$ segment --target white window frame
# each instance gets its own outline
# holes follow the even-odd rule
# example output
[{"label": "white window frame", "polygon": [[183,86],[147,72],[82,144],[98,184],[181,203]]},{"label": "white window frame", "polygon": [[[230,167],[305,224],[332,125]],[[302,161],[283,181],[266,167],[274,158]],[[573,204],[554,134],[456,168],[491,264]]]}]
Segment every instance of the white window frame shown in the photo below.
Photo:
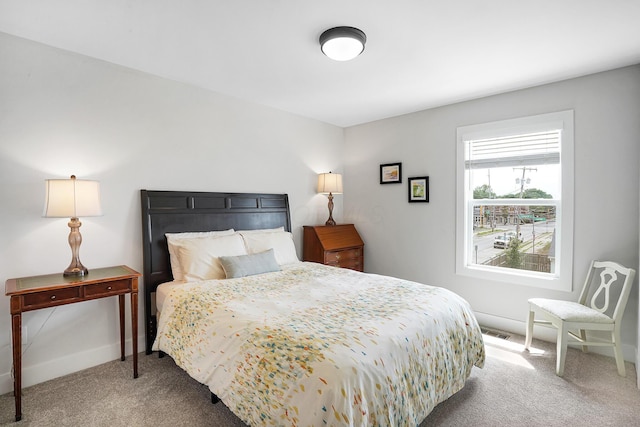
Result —
[{"label": "white window frame", "polygon": [[[487,280],[505,282],[516,285],[529,286],[566,291],[572,291],[574,192],[574,125],[573,110],[564,111],[461,127],[457,128],[457,168],[456,237],[456,274]],[[560,163],[562,184],[559,202],[542,199],[497,199],[492,203],[506,205],[537,205],[557,203],[555,247],[556,261],[556,271],[552,273],[539,273],[530,271],[499,267],[478,265],[472,262],[473,228],[473,206],[479,202],[473,200],[473,192],[467,177],[465,163],[465,141],[544,131],[551,129],[562,129]]]}]

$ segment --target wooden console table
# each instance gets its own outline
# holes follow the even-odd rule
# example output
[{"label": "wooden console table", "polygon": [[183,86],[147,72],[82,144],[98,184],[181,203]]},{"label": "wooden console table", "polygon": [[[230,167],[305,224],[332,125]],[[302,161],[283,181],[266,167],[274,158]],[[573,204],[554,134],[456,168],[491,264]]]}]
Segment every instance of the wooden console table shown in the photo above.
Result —
[{"label": "wooden console table", "polygon": [[115,266],[104,268],[92,269],[86,276],[72,276],[64,277],[62,273],[11,279],[7,280],[5,286],[5,294],[10,297],[10,310],[12,321],[12,335],[16,421],[20,421],[22,416],[21,410],[22,342],[22,325],[21,318],[23,312],[118,295],[119,305],[121,360],[125,361],[125,326],[124,297],[126,293],[130,294],[131,309],[131,322],[133,354],[133,377],[138,378],[137,332],[138,278],[142,275],[126,266]]}]

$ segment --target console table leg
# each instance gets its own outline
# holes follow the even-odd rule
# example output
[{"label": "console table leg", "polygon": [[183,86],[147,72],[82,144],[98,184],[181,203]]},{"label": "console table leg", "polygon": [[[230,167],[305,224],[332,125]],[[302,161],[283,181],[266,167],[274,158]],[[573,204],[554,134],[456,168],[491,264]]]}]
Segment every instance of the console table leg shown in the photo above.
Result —
[{"label": "console table leg", "polygon": [[119,315],[120,337],[121,357],[121,361],[125,361],[125,315],[124,311],[125,299],[124,295],[118,295],[119,311]]},{"label": "console table leg", "polygon": [[[137,291],[133,291],[130,295],[131,305],[131,319],[132,323],[131,327],[132,331],[132,340],[133,362],[134,378],[138,378],[138,340],[137,342],[138,335],[137,331],[138,323],[138,295]],[[137,281],[137,278],[133,279],[133,280]],[[134,288],[137,289],[137,284]]]},{"label": "console table leg", "polygon": [[20,421],[22,416],[21,411],[21,332],[21,313],[14,313],[12,316],[12,336],[13,356],[14,384],[15,416],[16,421]]}]

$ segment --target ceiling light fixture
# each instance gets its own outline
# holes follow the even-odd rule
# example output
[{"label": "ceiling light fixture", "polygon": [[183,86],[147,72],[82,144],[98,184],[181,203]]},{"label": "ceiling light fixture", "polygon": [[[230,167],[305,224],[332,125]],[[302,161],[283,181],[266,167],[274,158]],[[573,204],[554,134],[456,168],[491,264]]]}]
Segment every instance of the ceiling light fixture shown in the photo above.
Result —
[{"label": "ceiling light fixture", "polygon": [[366,36],[364,32],[357,28],[345,26],[331,28],[325,31],[321,34],[319,40],[322,52],[328,57],[337,61],[347,61],[353,59],[359,55],[364,51],[366,40]]}]

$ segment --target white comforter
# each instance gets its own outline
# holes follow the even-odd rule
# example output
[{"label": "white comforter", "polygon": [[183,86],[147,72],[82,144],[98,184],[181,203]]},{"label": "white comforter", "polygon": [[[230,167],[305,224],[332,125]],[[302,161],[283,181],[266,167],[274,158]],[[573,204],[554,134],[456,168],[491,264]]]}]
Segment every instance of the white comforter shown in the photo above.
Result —
[{"label": "white comforter", "polygon": [[436,405],[461,389],[473,366],[483,367],[485,357],[482,336],[476,320],[467,302],[448,290],[383,276],[366,274],[310,263],[288,265],[283,271],[235,279],[189,283],[174,289],[165,300],[154,349],[166,352],[196,380],[207,385],[240,419],[251,425],[280,425],[303,426],[342,425],[358,426],[371,425],[414,426],[420,423]]}]

